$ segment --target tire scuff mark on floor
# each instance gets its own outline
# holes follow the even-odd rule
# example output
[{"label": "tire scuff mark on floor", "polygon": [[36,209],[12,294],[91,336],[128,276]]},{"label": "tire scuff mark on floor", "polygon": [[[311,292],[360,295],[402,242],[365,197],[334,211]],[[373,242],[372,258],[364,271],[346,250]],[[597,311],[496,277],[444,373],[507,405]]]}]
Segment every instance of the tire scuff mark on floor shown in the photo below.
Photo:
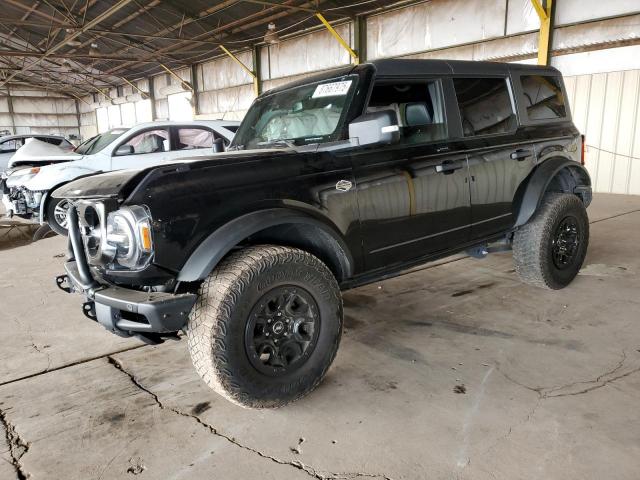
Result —
[{"label": "tire scuff mark on floor", "polygon": [[470,433],[474,418],[478,412],[481,403],[484,397],[486,384],[495,367],[491,367],[484,376],[480,384],[478,393],[472,405],[465,418],[462,431],[463,443],[459,452],[457,462],[457,466],[460,468],[464,468],[469,465],[471,460],[468,454],[470,439]]}]

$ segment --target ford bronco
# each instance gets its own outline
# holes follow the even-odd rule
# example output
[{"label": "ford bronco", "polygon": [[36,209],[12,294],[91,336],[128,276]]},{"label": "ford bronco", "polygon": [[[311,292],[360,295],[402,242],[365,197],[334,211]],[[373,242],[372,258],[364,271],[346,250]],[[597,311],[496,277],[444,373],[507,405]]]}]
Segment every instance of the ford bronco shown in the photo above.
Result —
[{"label": "ford bronco", "polygon": [[156,343],[185,331],[195,369],[210,388],[243,407],[280,407],[310,392],[322,379],[336,355],[343,324],[342,290],[386,278],[417,264],[465,251],[480,257],[494,249],[512,248],[516,271],[524,282],[556,290],[567,286],[580,270],[587,250],[589,230],[586,208],[591,200],[591,181],[582,161],[584,141],[571,120],[561,73],[550,67],[482,62],[398,59],[345,67],[268,91],[254,101],[226,152],[143,169],[104,173],[76,180],[55,191],[52,196],[72,202],[68,219],[70,247],[64,274],[56,278],[60,288],[85,295],[84,313],[114,333]]}]

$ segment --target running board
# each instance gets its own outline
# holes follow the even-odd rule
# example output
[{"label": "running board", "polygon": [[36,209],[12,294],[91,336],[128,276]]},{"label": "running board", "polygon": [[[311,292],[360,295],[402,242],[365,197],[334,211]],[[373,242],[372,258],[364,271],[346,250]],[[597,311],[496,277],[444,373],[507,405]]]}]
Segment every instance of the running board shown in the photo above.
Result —
[{"label": "running board", "polygon": [[490,253],[496,253],[500,252],[511,251],[512,247],[511,242],[505,240],[490,244],[485,243],[471,247],[465,250],[466,254],[472,257],[481,259],[486,257]]}]

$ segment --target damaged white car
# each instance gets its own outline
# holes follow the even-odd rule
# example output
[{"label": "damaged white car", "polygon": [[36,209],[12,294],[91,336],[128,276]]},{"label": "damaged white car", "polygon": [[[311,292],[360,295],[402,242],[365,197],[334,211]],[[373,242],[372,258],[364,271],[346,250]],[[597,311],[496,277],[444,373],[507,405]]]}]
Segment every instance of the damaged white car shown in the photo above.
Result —
[{"label": "damaged white car", "polygon": [[37,221],[42,224],[48,223],[52,230],[59,234],[66,235],[67,212],[69,205],[65,199],[51,199],[49,193],[63,185],[80,177],[108,171],[151,166],[185,157],[204,155],[223,150],[231,141],[239,122],[202,120],[190,122],[151,122],[138,125],[132,128],[115,128],[92,138],[78,147],[73,154],[78,156],[73,161],[37,167],[11,169],[3,174],[0,186],[3,204],[9,217],[16,216]]},{"label": "damaged white car", "polygon": [[41,163],[44,159],[40,156],[42,152],[55,153],[55,155],[61,157],[60,160],[47,160],[48,163],[55,163],[58,161],[67,161],[72,159],[73,155],[74,145],[68,140],[62,136],[57,135],[37,134],[22,134],[20,135],[12,135],[0,137],[0,172],[13,167],[23,165],[35,165]]}]

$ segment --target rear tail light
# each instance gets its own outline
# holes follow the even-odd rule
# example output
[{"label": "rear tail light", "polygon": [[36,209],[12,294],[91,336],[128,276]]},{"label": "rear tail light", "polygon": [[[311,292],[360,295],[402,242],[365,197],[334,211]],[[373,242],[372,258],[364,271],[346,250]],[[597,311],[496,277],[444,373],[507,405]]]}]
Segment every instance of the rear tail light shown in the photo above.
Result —
[{"label": "rear tail light", "polygon": [[586,137],[583,133],[583,135],[581,135],[581,165],[585,165],[586,160],[585,156],[586,152]]}]

